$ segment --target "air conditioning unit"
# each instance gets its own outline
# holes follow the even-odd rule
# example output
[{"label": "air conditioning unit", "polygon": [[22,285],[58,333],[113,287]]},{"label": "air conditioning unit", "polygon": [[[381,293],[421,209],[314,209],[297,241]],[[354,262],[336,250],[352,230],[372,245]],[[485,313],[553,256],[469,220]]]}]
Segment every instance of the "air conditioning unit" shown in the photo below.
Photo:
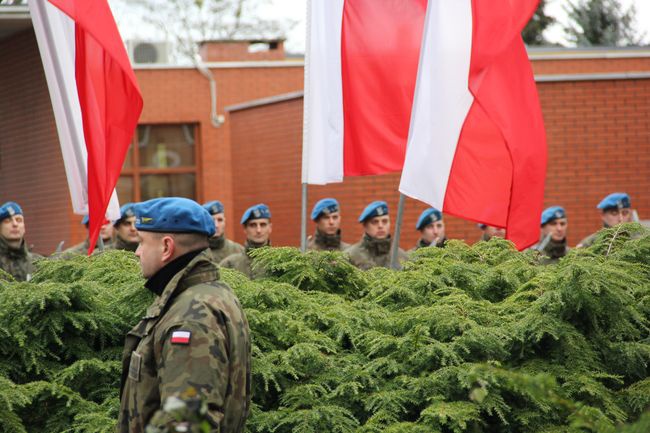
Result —
[{"label": "air conditioning unit", "polygon": [[130,41],[127,42],[127,43],[127,48],[130,60],[134,64],[165,64],[169,63],[169,42]]}]

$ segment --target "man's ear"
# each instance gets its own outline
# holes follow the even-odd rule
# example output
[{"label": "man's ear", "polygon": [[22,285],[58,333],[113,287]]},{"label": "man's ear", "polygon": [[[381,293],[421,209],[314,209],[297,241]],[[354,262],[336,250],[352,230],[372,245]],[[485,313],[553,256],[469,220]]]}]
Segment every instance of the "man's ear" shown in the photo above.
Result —
[{"label": "man's ear", "polygon": [[269,228],[268,233],[271,234],[272,230],[272,224],[270,221],[268,225]]},{"label": "man's ear", "polygon": [[162,261],[167,263],[173,259],[176,248],[174,238],[167,235],[162,238],[162,258],[161,256]]}]

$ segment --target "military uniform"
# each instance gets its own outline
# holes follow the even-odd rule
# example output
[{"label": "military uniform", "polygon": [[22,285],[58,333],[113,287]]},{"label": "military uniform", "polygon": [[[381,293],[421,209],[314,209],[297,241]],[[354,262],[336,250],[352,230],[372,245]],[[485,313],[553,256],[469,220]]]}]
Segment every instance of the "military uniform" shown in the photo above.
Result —
[{"label": "military uniform", "polygon": [[[75,245],[65,250],[61,253],[55,254],[55,257],[60,258],[69,259],[75,257],[75,256],[86,255],[89,247],[90,246],[89,239],[86,239],[85,241]],[[104,249],[112,249],[116,247],[112,239],[108,240],[104,240]],[[93,254],[100,252],[98,242],[97,242],[93,251]]]},{"label": "military uniform", "polygon": [[[9,242],[2,236],[0,236],[0,268],[14,277],[18,281],[29,281],[35,269],[34,261],[42,256],[40,256],[29,252],[24,237],[17,248],[10,246]],[[21,207],[15,202],[9,201],[0,206],[0,222],[18,215],[24,215]],[[12,220],[11,224],[21,224],[16,220]]]},{"label": "military uniform", "polygon": [[249,255],[251,251],[261,247],[270,246],[270,241],[259,245],[247,239],[245,246],[245,251],[241,253],[232,254],[220,262],[219,266],[226,268],[234,269],[246,275],[250,279],[258,279],[264,277],[266,274],[265,270],[258,266],[257,268],[253,269],[252,266],[252,259]]},{"label": "military uniform", "polygon": [[[367,270],[374,267],[390,267],[390,252],[392,243],[390,236],[385,239],[376,239],[365,234],[360,242],[354,244],[345,251],[348,255],[352,264],[362,270]],[[401,248],[398,251],[398,262],[401,263],[409,258]]]},{"label": "military uniform", "polygon": [[[205,417],[210,425],[209,432],[232,433],[243,433],[250,407],[251,389],[251,345],[247,320],[238,299],[225,283],[218,281],[218,270],[212,261],[208,248],[189,252],[169,262],[148,279],[146,287],[158,295],[144,317],[127,335],[122,361],[121,395],[118,428],[119,433],[143,433],[148,423],[152,428],[163,427],[169,421],[161,405],[169,398],[194,389],[207,406]],[[200,233],[208,238],[215,233],[213,220],[207,212],[191,200],[178,198],[153,199],[136,205],[136,228],[140,231],[167,233]]]},{"label": "military uniform", "polygon": [[139,244],[138,242],[131,242],[124,240],[121,236],[117,235],[116,236],[115,240],[109,248],[118,250],[122,250],[126,251],[135,252]]},{"label": "military uniform", "polygon": [[[611,193],[599,202],[596,208],[604,212],[610,209],[627,209],[631,208],[631,201],[629,195],[625,193]],[[577,244],[577,248],[589,247],[594,244],[599,232],[595,232],[583,239]],[[609,224],[603,223],[603,228],[609,228]]]},{"label": "military uniform", "polygon": [[445,237],[434,245],[429,244],[429,243],[422,239],[419,239],[415,247],[408,251],[412,252],[422,248],[425,248],[434,246],[440,248],[444,248],[448,239]]},{"label": "military uniform", "polygon": [[309,251],[313,250],[318,251],[343,251],[351,246],[350,244],[346,243],[341,240],[341,234],[340,230],[334,235],[328,235],[316,230],[315,234],[307,239],[307,245],[306,249]]},{"label": "military uniform", "polygon": [[220,263],[225,258],[234,254],[245,253],[245,248],[241,245],[237,243],[226,238],[223,234],[222,236],[217,237],[213,237],[209,239],[209,247],[212,254],[213,261],[216,263]]},{"label": "military uniform", "polygon": [[538,250],[543,256],[540,260],[540,264],[553,264],[558,262],[560,258],[566,256],[570,249],[568,246],[565,238],[561,241],[556,241],[550,238],[541,249],[539,243],[531,248]]},{"label": "military uniform", "polygon": [[35,270],[34,262],[41,257],[28,251],[25,241],[23,240],[19,248],[17,249],[10,247],[4,238],[0,235],[0,268],[14,277],[18,281],[29,281]]},{"label": "military uniform", "polygon": [[161,294],[149,308],[144,318],[127,335],[123,356],[122,367],[121,405],[118,426],[121,433],[140,433],[161,406],[161,401],[192,386],[197,388],[206,397],[209,409],[208,418],[214,432],[228,433],[243,432],[250,405],[251,379],[250,341],[248,324],[241,306],[229,287],[218,280],[218,272],[212,261],[210,252],[205,250],[196,256],[166,284]]}]

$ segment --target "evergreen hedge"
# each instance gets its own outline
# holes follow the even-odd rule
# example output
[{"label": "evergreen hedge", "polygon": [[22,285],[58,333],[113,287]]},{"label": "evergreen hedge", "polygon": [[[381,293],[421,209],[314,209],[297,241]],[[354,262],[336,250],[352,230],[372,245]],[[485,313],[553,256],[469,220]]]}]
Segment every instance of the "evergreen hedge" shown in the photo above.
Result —
[{"label": "evergreen hedge", "polygon": [[[508,241],[496,239],[471,246],[451,240],[446,248],[419,249],[401,272],[384,269],[359,272],[339,252],[301,254],[293,248],[262,249],[255,253],[255,264],[266,268],[269,278],[252,282],[236,271],[221,269],[221,277],[234,288],[246,311],[253,338],[253,406],[247,426],[248,432],[336,432],[341,433],[406,432],[603,432],[649,433],[650,427],[650,233],[636,224],[602,231],[593,247],[573,251],[556,265],[539,266],[537,252],[516,252]],[[120,359],[124,335],[139,320],[152,297],[143,286],[137,261],[132,254],[114,251],[91,257],[41,262],[32,282],[15,282],[6,274],[0,275],[0,432],[114,432],[119,404]]]}]

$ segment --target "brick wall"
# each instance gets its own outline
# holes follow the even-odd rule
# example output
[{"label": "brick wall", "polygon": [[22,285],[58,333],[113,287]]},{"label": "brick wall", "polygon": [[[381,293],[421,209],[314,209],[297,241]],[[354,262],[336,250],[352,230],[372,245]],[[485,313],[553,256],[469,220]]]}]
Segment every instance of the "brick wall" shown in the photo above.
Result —
[{"label": "brick wall", "polygon": [[40,57],[33,31],[29,30],[0,41],[0,68],[2,75],[0,82],[0,176],[0,201],[14,200],[21,205],[25,214],[27,242],[35,246],[34,251],[43,254],[50,254],[62,239],[68,244],[84,237],[82,230],[75,236],[74,232],[80,229],[80,218],[72,215],[67,183],[50,101]]},{"label": "brick wall", "polygon": [[[607,193],[626,190],[632,197],[633,204],[643,218],[650,218],[650,79],[638,80],[622,80],[537,83],[548,136],[549,162],[544,206],[559,204],[566,208],[570,220],[569,243],[573,246],[583,237],[599,228],[600,222],[595,206]],[[302,97],[288,101],[234,111],[230,115],[231,138],[233,149],[233,167],[237,216],[250,204],[262,201],[270,205],[274,216],[273,240],[276,245],[298,245],[300,233],[300,188]],[[346,178],[344,183],[309,187],[309,210],[318,199],[334,195],[342,204],[344,240],[354,242],[362,235],[362,228],[355,220],[368,202],[379,199],[387,200],[394,216],[397,208],[399,175],[390,175]],[[419,237],[414,228],[419,213],[427,206],[409,198],[406,203],[401,246],[409,249]],[[448,236],[473,242],[481,236],[475,224],[452,217],[446,217]],[[238,240],[243,240],[243,234],[238,233]],[[314,229],[310,222],[309,231]]]},{"label": "brick wall", "polygon": [[250,52],[248,47],[256,41],[209,41],[201,44],[199,52],[202,59],[206,62],[243,61],[256,61],[285,60],[284,41],[260,41],[269,44],[269,50],[256,51]]}]

